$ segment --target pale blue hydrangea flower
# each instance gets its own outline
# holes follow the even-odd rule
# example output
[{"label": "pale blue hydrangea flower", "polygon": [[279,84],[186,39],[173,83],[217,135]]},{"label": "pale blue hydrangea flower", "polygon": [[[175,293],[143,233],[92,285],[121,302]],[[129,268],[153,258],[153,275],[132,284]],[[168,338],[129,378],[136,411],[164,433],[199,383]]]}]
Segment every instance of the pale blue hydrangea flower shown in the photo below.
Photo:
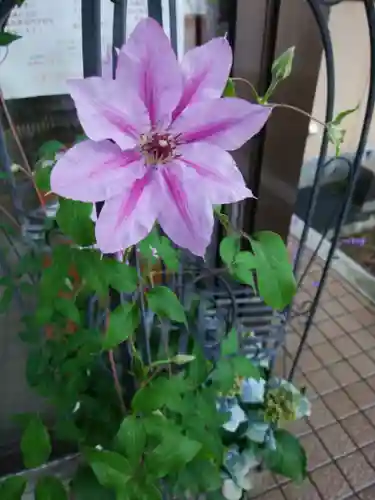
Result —
[{"label": "pale blue hydrangea flower", "polygon": [[284,380],[280,380],[280,386],[285,388],[293,394],[296,398],[296,402],[295,415],[296,419],[300,419],[304,417],[307,417],[311,415],[311,404],[307,397],[301,394],[300,390],[295,387],[294,385],[289,382]]},{"label": "pale blue hydrangea flower", "polygon": [[221,426],[225,429],[230,432],[235,432],[241,423],[247,421],[246,415],[242,409],[238,404],[236,398],[219,398],[217,403],[217,407],[218,411],[230,413],[229,420]]},{"label": "pale blue hydrangea flower", "polygon": [[240,396],[242,401],[245,403],[261,403],[264,401],[265,387],[265,380],[263,379],[257,380],[252,378],[248,378],[243,381],[241,385],[241,392]]}]

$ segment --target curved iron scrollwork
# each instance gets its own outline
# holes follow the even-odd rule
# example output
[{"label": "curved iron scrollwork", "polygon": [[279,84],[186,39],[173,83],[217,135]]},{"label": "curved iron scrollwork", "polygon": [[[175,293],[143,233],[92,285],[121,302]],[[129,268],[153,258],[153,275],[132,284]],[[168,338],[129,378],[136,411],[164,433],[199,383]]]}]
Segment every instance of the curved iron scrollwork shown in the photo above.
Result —
[{"label": "curved iron scrollwork", "polygon": [[[375,103],[375,8],[373,0],[363,0],[363,6],[365,11],[370,45],[370,81],[364,118],[357,149],[352,162],[347,161],[349,166],[349,173],[345,191],[337,213],[333,214],[335,221],[333,235],[330,242],[330,247],[313,300],[305,302],[297,307],[293,306],[289,313],[289,319],[299,316],[306,318],[300,344],[298,348],[288,378],[293,378],[298,363],[318,306],[328,273],[340,239],[341,231],[349,210],[359,175],[361,161],[364,154]],[[333,114],[335,83],[335,72],[332,42],[325,14],[322,8],[339,4],[343,0],[307,0],[319,29],[323,46],[327,71],[327,89],[326,122],[331,122]],[[296,257],[295,268],[297,274],[299,269],[316,204],[324,169],[328,143],[328,134],[326,129],[323,135],[318,164],[313,187],[305,217],[305,223]],[[328,226],[318,246],[309,261],[299,281],[301,285],[319,250],[319,247],[327,235]]]}]

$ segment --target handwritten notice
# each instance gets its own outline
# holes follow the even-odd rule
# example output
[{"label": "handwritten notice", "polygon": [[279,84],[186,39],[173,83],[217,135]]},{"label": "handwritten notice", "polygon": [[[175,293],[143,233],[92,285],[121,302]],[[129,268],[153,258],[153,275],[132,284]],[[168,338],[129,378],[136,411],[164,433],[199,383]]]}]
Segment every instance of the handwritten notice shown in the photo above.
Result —
[{"label": "handwritten notice", "polygon": [[[0,82],[5,98],[10,99],[63,94],[67,93],[66,80],[70,78],[78,78],[83,76],[82,57],[81,0],[64,0],[62,8],[56,10],[55,2],[48,0],[27,0],[21,7],[13,10],[8,23],[8,30],[22,35],[21,39],[15,42],[8,47],[0,47]],[[112,42],[113,3],[109,0],[102,0],[102,18],[101,34],[103,58]],[[126,25],[127,36],[131,33],[138,21],[147,16],[147,0],[128,0],[128,7]],[[168,0],[163,0],[163,19],[165,30],[169,34],[169,5]]]}]

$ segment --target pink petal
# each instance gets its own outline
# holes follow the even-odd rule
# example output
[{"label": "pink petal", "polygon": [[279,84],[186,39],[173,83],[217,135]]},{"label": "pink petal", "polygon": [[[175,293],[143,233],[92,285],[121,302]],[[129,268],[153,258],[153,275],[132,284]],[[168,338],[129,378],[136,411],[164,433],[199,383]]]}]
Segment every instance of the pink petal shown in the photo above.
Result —
[{"label": "pink petal", "polygon": [[149,120],[145,107],[130,86],[119,85],[116,81],[98,77],[93,77],[79,80],[72,80],[68,82],[71,94],[75,102],[79,119],[87,136],[94,141],[100,141],[106,139],[112,139],[124,150],[134,147],[138,143],[140,134],[149,128]]},{"label": "pink petal", "polygon": [[92,202],[103,201],[119,194],[127,186],[143,175],[144,166],[138,152],[130,150],[124,152],[115,144],[109,141],[97,142],[85,141],[77,144],[70,149],[58,160],[52,171],[51,178],[51,190],[58,195],[75,200],[86,202]]},{"label": "pink petal", "polygon": [[179,102],[182,91],[182,76],[180,68],[167,36],[159,24],[151,18],[140,21],[121,50],[127,57],[123,58],[120,54],[118,66],[117,78],[122,80],[124,84],[135,86],[149,113],[151,122],[153,126],[168,124],[173,110]]},{"label": "pink petal", "polygon": [[259,132],[266,122],[271,112],[270,108],[259,105],[252,104],[242,99],[236,98],[221,98],[195,103],[188,107],[176,120],[172,125],[171,129],[174,134],[181,133],[182,135],[181,140],[186,143],[190,143],[198,141],[202,141],[217,145],[226,150],[233,150],[237,149],[241,146],[249,139]]},{"label": "pink petal", "polygon": [[146,237],[151,230],[158,214],[158,197],[153,180],[155,171],[151,169],[143,177],[135,181],[131,187],[125,190],[118,196],[106,201],[96,224],[96,234],[97,244],[100,250],[104,253],[114,253],[128,248]]},{"label": "pink petal", "polygon": [[243,177],[231,155],[217,146],[205,143],[193,143],[186,145],[180,146],[178,151],[181,156],[180,160],[185,166],[185,168],[191,169],[198,177],[196,182],[200,182],[212,205],[234,203],[253,196],[252,192],[246,187]]},{"label": "pink petal", "polygon": [[222,94],[229,76],[232,64],[232,51],[230,46],[225,38],[216,38],[201,46],[194,48],[186,53],[181,64],[184,80],[183,96],[173,114],[174,120],[190,104],[207,99],[220,98]]},{"label": "pink petal", "polygon": [[181,247],[189,250],[194,254],[200,256],[204,256],[207,247],[210,243],[214,224],[213,211],[212,206],[208,198],[200,187],[188,176],[184,177],[182,168],[176,163],[172,163],[163,169],[159,170],[159,177],[158,179],[160,188],[159,195],[162,199],[158,221],[163,230],[175,244]]}]

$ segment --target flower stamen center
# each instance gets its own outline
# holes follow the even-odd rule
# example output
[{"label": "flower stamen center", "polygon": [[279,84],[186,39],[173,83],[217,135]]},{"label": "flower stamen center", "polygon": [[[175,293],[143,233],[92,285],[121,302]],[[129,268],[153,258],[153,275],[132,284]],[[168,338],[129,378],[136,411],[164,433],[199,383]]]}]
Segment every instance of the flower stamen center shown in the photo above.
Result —
[{"label": "flower stamen center", "polygon": [[146,164],[154,165],[166,163],[178,156],[176,153],[176,148],[178,144],[178,136],[173,136],[167,133],[152,132],[149,134],[142,134],[140,138],[140,149],[146,160]]}]

